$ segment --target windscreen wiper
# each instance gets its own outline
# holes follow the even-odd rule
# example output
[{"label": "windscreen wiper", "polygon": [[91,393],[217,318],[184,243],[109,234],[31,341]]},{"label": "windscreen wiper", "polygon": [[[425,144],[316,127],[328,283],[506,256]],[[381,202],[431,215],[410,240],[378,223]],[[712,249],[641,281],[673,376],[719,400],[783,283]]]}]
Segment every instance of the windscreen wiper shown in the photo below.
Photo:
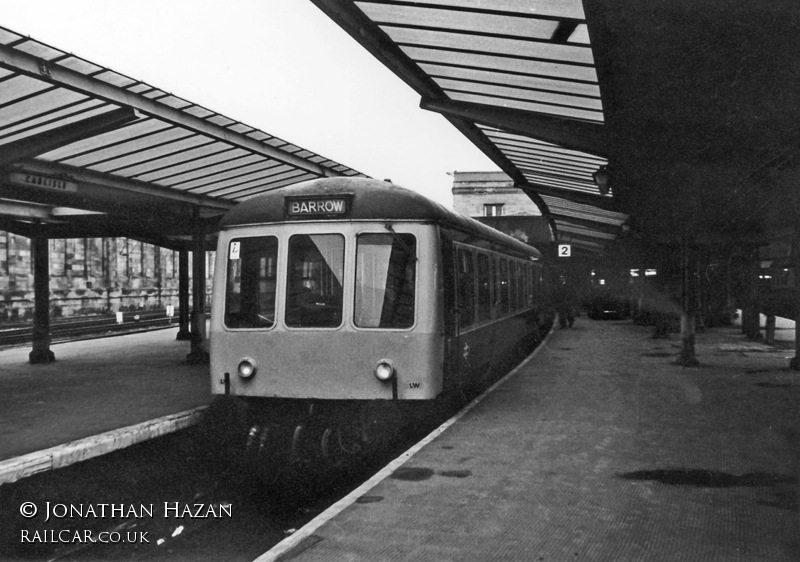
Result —
[{"label": "windscreen wiper", "polygon": [[393,238],[408,255],[415,261],[419,260],[418,259],[413,249],[408,246],[408,245],[392,227],[391,223],[385,223],[384,227],[392,234]]}]

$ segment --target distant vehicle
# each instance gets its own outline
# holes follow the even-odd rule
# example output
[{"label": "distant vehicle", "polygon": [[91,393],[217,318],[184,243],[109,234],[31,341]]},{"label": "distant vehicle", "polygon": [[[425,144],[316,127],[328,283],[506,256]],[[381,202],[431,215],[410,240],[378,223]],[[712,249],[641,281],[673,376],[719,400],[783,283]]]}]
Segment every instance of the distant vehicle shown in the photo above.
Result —
[{"label": "distant vehicle", "polygon": [[246,437],[237,436],[270,466],[275,458],[338,465],[354,455],[398,435],[402,427],[435,408],[443,399],[485,385],[492,367],[538,337],[549,319],[540,254],[536,249],[469,218],[454,213],[416,193],[385,182],[359,178],[328,178],[301,183],[250,199],[226,214],[219,235],[210,331],[211,381],[212,393],[235,398],[246,410]]},{"label": "distant vehicle", "polygon": [[597,320],[619,320],[627,317],[628,313],[626,304],[612,297],[595,297],[588,302],[587,309],[587,314],[589,318]]}]

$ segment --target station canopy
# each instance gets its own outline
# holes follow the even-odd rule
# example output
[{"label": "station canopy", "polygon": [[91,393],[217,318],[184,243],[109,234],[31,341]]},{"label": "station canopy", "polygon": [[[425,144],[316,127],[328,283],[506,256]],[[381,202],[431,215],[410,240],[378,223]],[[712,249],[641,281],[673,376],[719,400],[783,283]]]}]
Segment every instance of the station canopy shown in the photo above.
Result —
[{"label": "station canopy", "polygon": [[4,28],[0,29],[0,229],[28,236],[36,234],[54,237],[127,236],[174,248],[186,248],[198,227],[212,228],[222,214],[237,203],[264,192],[309,179],[331,176],[362,176],[359,172],[257,129],[132,78]]},{"label": "station canopy", "polygon": [[312,0],[320,9],[420,95],[422,108],[442,114],[531,196],[550,220],[557,239],[594,253],[604,251],[617,238],[635,236],[663,242],[682,237],[755,237],[785,209],[797,171],[800,50],[797,27],[800,15],[797,3],[781,0],[697,1],[681,0],[421,0]]}]

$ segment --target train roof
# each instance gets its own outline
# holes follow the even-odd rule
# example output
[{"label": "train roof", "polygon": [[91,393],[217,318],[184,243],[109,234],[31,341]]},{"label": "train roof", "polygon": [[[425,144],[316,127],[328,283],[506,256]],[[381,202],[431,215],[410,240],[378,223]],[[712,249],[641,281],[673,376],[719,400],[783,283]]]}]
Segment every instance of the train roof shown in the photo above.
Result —
[{"label": "train roof", "polygon": [[452,211],[416,192],[396,185],[390,182],[364,178],[336,177],[310,180],[262,194],[240,203],[225,215],[220,224],[221,229],[239,226],[285,222],[292,219],[287,217],[287,201],[311,201],[340,196],[348,198],[350,205],[346,216],[315,217],[333,220],[373,220],[426,221],[450,227],[463,232],[472,233],[479,237],[538,258],[542,255],[537,249],[478,221]]}]

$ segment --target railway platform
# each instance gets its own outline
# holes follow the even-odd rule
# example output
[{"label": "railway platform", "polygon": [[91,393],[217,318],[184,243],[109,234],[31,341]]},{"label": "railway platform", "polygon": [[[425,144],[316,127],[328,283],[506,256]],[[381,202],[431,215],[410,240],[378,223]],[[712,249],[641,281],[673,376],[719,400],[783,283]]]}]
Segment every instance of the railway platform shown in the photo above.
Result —
[{"label": "railway platform", "polygon": [[668,561],[800,560],[800,515],[798,498],[800,469],[800,375],[787,369],[793,346],[785,343],[772,347],[745,340],[739,328],[716,328],[697,335],[698,368],[684,368],[671,363],[679,352],[680,338],[652,339],[652,330],[624,321],[594,321],[579,316],[573,329],[555,330],[535,354],[488,393],[321,515],[260,557],[257,561],[399,560]]},{"label": "railway platform", "polygon": [[28,362],[29,347],[0,350],[0,479],[0,485],[52,468],[57,468],[185,427],[195,422],[201,409],[211,401],[208,366],[187,365],[186,360],[190,345],[185,341],[175,341],[177,327],[121,336],[52,345],[57,361],[46,365],[33,365]]}]

